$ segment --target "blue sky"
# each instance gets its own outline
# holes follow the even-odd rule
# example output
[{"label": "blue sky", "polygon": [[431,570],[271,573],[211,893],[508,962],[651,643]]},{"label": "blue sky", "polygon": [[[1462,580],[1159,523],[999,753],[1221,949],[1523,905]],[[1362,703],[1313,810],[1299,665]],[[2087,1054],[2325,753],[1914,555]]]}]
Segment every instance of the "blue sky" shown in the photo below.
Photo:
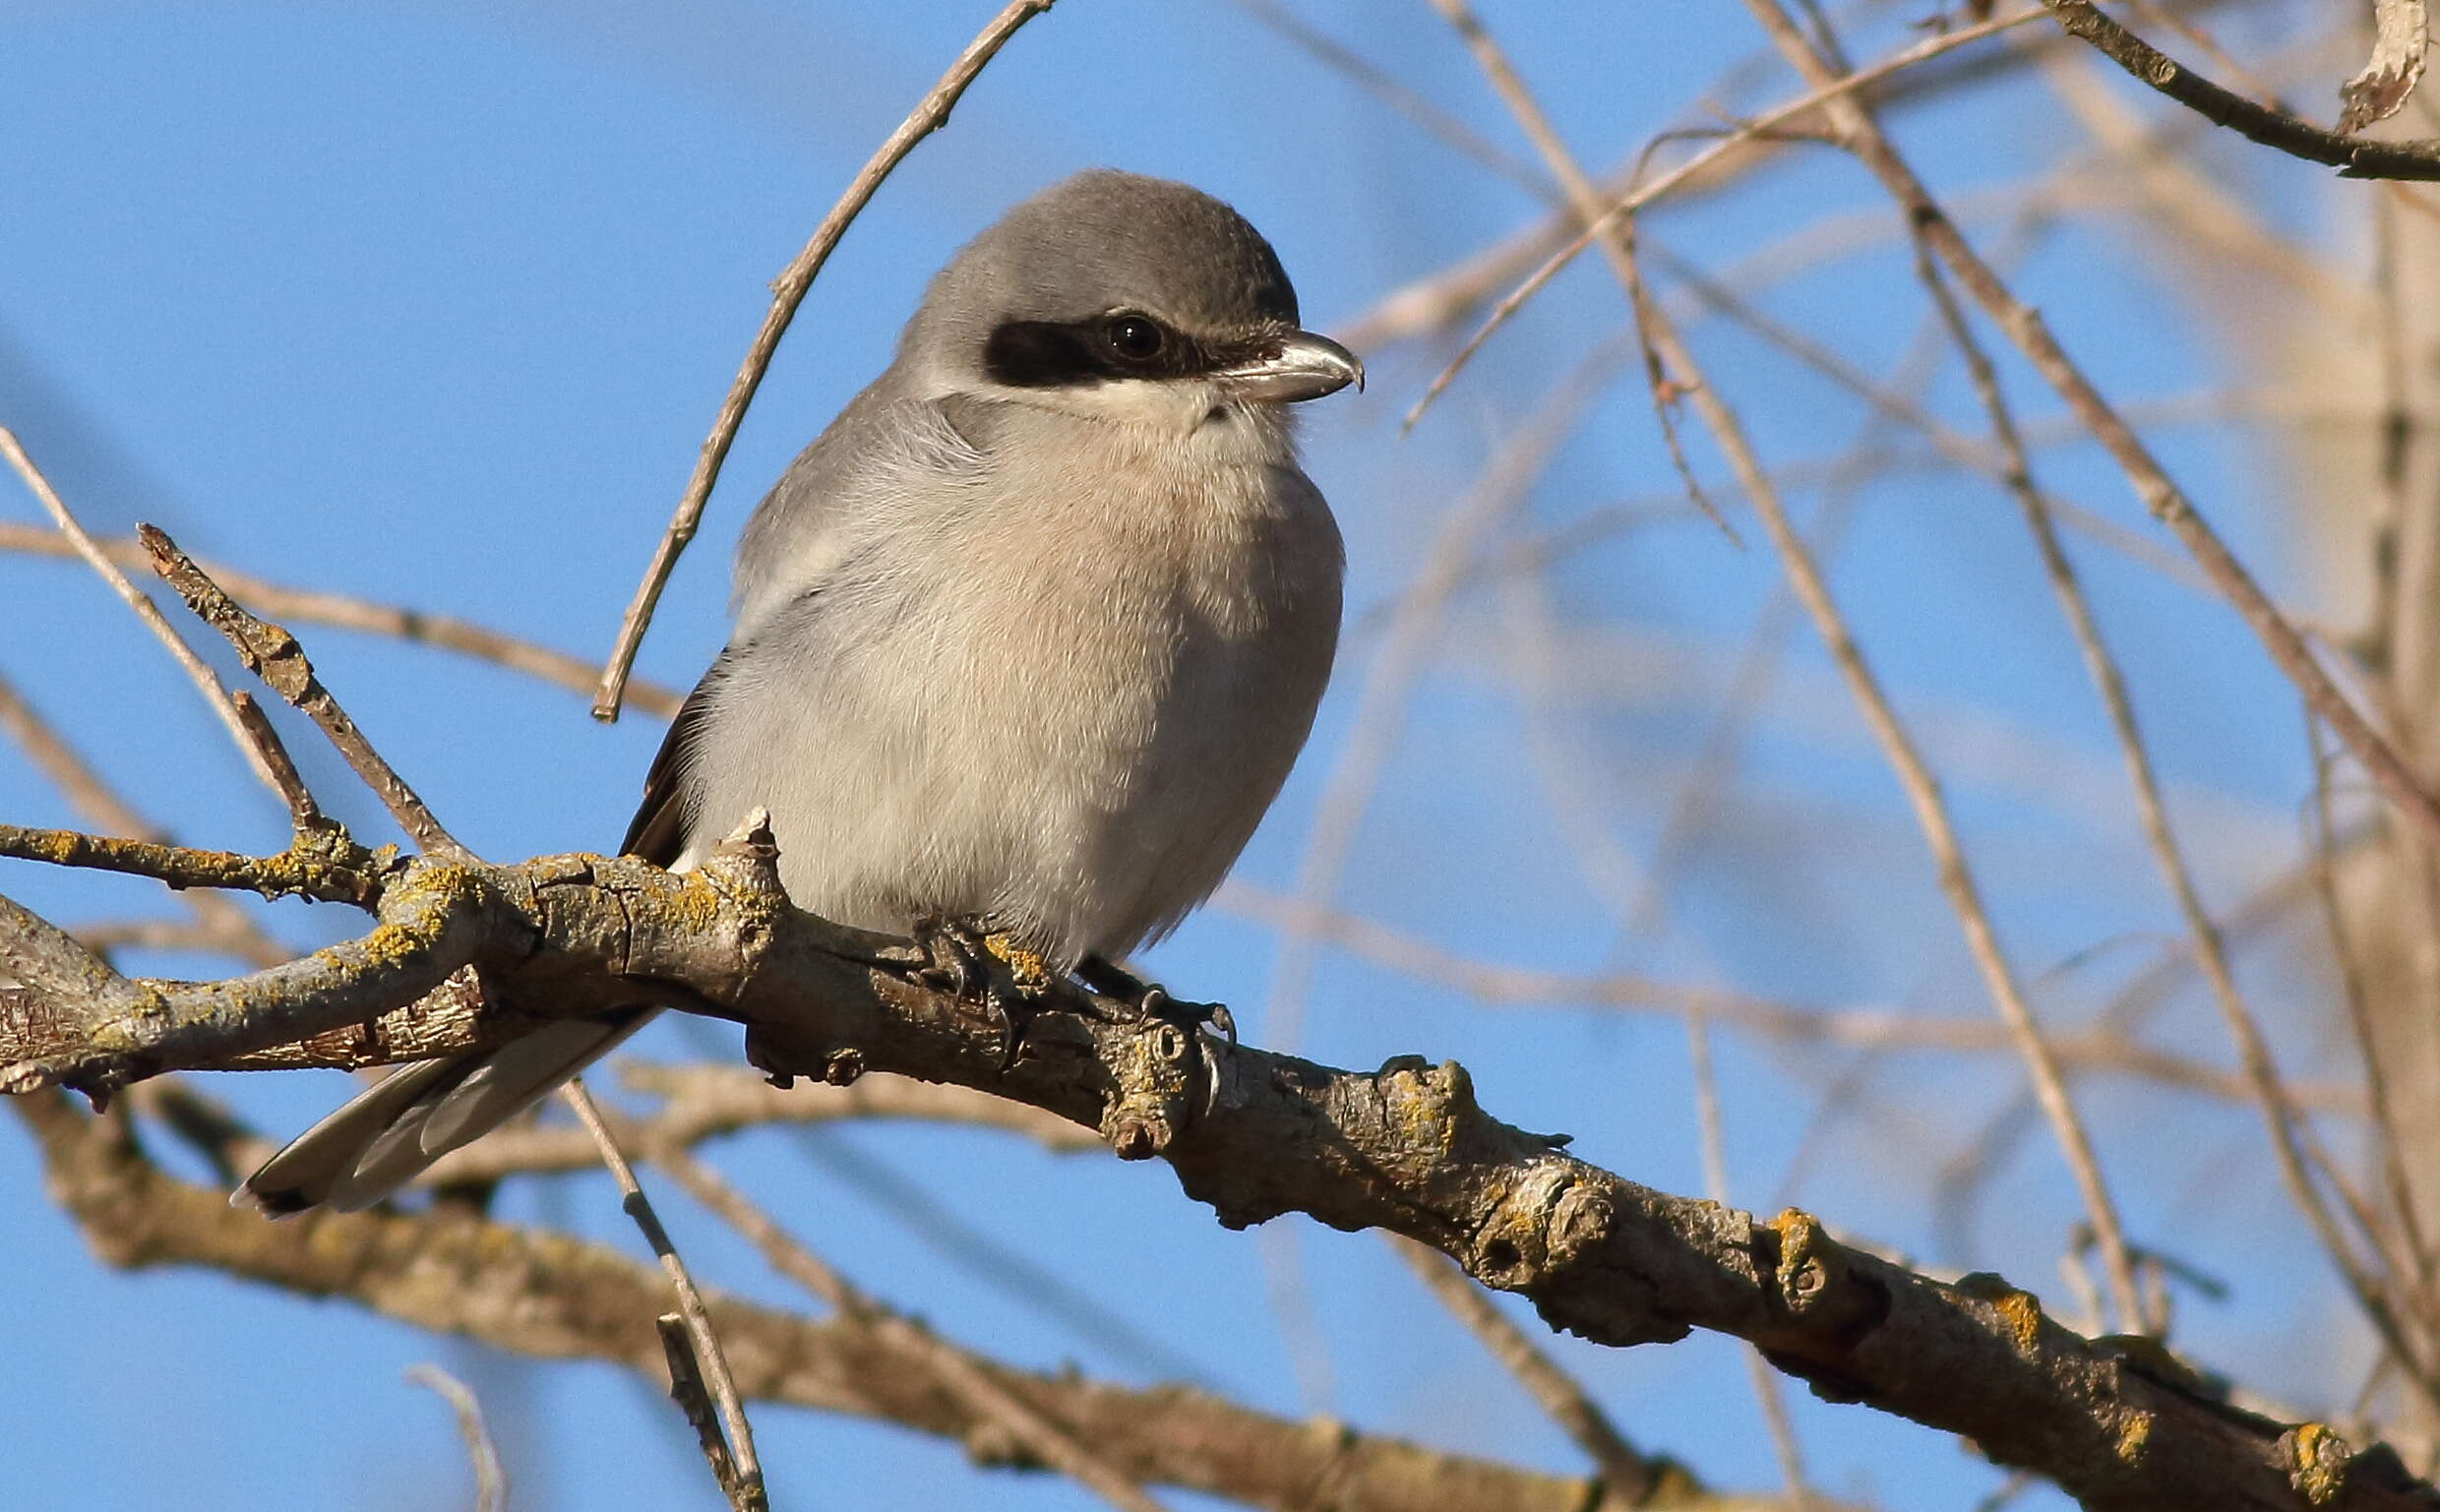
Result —
[{"label": "blue sky", "polygon": [[[0,413],[96,530],[158,521],[191,550],[269,577],[469,616],[591,657],[602,651],[781,267],[855,168],[990,11],[984,4],[112,5],[20,0],[0,27]],[[1984,1011],[1887,776],[1802,635],[1724,812],[1654,931],[1621,934],[1589,841],[1644,857],[1775,570],[1739,507],[1744,549],[1670,507],[1650,523],[1556,562],[1529,604],[1487,590],[1461,597],[1362,825],[1339,902],[1473,955],[1573,970],[1615,964],[1815,1002]],[[1187,179],[1232,200],[1274,240],[1318,330],[1528,221],[1533,202],[1213,0],[1135,8],[1068,0],[1021,35],[847,236],[784,344],[642,655],[642,674],[684,687],[721,644],[726,554],[758,492],[876,370],[929,272],[1011,200],[1101,162]],[[969,1131],[877,1127],[739,1139],[721,1163],[854,1277],[1004,1358],[1149,1380],[1182,1355],[1242,1399],[1558,1470],[1572,1451],[1370,1237],[1227,1235],[1157,1171],[1045,1155]],[[31,1307],[0,1311],[0,1453],[28,1506],[434,1509],[465,1504],[465,1470],[446,1412],[398,1371],[428,1359],[465,1375],[494,1411],[522,1510],[717,1504],[681,1422],[652,1389],[603,1365],[535,1364],[201,1274],[108,1274],[42,1199],[29,1142],[0,1132],[0,1247]],[[2104,728],[2003,497],[1947,473],[1875,483],[1835,579],[1858,629],[1943,767],[2021,967],[2062,1015],[2087,1009],[2171,919],[2142,866]],[[1971,1254],[1942,1254],[1927,1170],[2015,1086],[2003,1061],[1894,1061],[1862,1112],[1819,1126],[1814,1107],[1843,1060],[1721,1036],[1734,1201],[1762,1209],[1791,1198],[1919,1258],[2002,1269],[2048,1294],[2074,1195],[2038,1139],[1995,1176]],[[659,731],[648,718],[597,727],[576,696],[412,646],[309,631],[325,678],[458,834],[496,858],[614,842]],[[1349,1065],[1415,1051],[1469,1063],[1489,1106],[1652,1185],[1701,1189],[1681,1028],[1666,1018],[1482,1007],[1430,983],[1325,955],[1302,1044]],[[1375,353],[1372,391],[1312,407],[1307,453],[1351,540],[1351,617],[1397,593],[1484,458],[1622,311],[1591,266],[1566,275],[1407,440],[1395,428],[1440,352]],[[137,801],[199,843],[275,849],[283,821],[134,622],[78,569],[0,557],[0,668]],[[2108,629],[2144,650],[2129,672],[2220,902],[2279,868],[2306,777],[2291,698],[2225,612],[2113,557],[2082,549]],[[2190,1326],[2207,1360],[2239,1370],[2336,1355],[2269,1192],[2210,1192],[2211,1163],[2257,1160],[2244,1116],[2108,1082],[2090,1089],[2113,1175],[2143,1233],[2192,1232],[2199,1264],[2257,1282]],[[1743,26],[1576,3],[1489,12],[1587,161],[1614,163],[1759,41]],[[2113,393],[2179,393],[2222,378],[2210,346],[2109,229],[2070,224],[2030,254],[2025,280]],[[970,1471],[955,1448],[876,1425],[765,1408],[757,1419],[777,1506],[1092,1505],[1058,1481]],[[1700,1339],[1625,1353],[1556,1344],[1644,1443],[1730,1486],[1776,1479],[1735,1346]],[[1995,1476],[1950,1440],[1790,1390],[1818,1482],[1898,1509],[1962,1506]],[[1887,235],[1764,289],[1762,303],[1874,371],[1886,371],[1922,317]],[[1715,267],[1840,211],[1884,212],[1860,175],[1813,153],[1648,230]],[[1520,511],[1519,533],[1675,488],[1646,400],[1615,385]],[[1864,410],[1734,330],[1694,330],[1774,457],[1820,457],[1854,437]],[[1428,10],[1347,1],[1299,9],[1512,151],[1518,140]],[[1907,144],[1947,191],[2002,186],[2042,161],[2022,85],[1905,120]],[[2222,432],[2165,433],[2178,474],[2281,591],[2300,591],[2260,473]],[[1239,875],[1287,888],[1379,636],[1354,629],[1312,750]],[[1230,1000],[1259,1041],[1275,935],[1215,910],[1152,958],[1181,992]],[[1166,1355],[1012,1303],[894,1189],[1089,1294]],[[0,888],[68,921],[158,907],[144,887],[6,867]],[[636,1248],[601,1179],[513,1194],[506,1207]],[[324,1073],[216,1085],[270,1131],[295,1128],[345,1090]],[[787,1295],[702,1214],[671,1205],[705,1279],[776,1300]],[[2071,447],[2044,457],[2053,488],[2136,529],[2142,517],[2101,457]],[[0,816],[38,824],[71,816],[14,752],[0,751]],[[1561,694],[1539,711],[1515,677],[1519,624],[1553,633]],[[302,732],[293,742],[332,808],[375,837],[384,821]],[[1270,1276],[1293,1263],[1323,1323],[1311,1339],[1275,1322]],[[647,1054],[726,1054],[727,1030],[656,1029]],[[300,944],[349,922],[293,906],[272,916]],[[1959,426],[1979,425],[1953,373],[1931,403]],[[2220,1055],[2205,1019],[2186,1017],[2183,1048]],[[2177,1158],[2147,1142],[2162,1118],[2181,1130]]]}]

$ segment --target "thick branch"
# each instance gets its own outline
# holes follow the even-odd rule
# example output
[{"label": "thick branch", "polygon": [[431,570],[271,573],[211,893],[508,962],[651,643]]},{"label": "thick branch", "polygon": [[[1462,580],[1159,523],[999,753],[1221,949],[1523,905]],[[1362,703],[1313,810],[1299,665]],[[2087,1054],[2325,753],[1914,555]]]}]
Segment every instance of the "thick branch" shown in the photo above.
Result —
[{"label": "thick branch", "polygon": [[[86,1119],[54,1094],[21,1099],[17,1109],[42,1140],[53,1186],[104,1260],[117,1266],[201,1265],[306,1295],[343,1297],[415,1327],[476,1339],[529,1357],[608,1360],[660,1379],[667,1369],[652,1320],[668,1297],[657,1270],[560,1234],[457,1216],[317,1212],[276,1227],[158,1169],[107,1123]],[[1301,1423],[1250,1411],[1200,1391],[1180,1387],[1125,1388],[1062,1373],[1024,1372],[958,1350],[973,1367],[1134,1478],[1292,1512],[1326,1503],[1374,1512],[1585,1512],[1601,1498],[1595,1483],[1451,1455],[1321,1421]],[[707,1305],[728,1340],[741,1390],[751,1399],[881,1419],[960,1442],[980,1463],[1031,1469],[1001,1424],[962,1401],[934,1372],[941,1340],[922,1350],[845,1317],[815,1321],[713,1292]],[[1761,1512],[1779,1502],[1705,1494],[1678,1477],[1644,1506]]]},{"label": "thick branch", "polygon": [[[2338,168],[2348,177],[2413,180],[2440,180],[2440,141],[2381,142],[2329,131],[2237,94],[2168,58],[2101,11],[2089,0],[2045,0],[2062,29],[2092,45],[2132,77],[2218,124],[2290,155]],[[2412,74],[2406,74],[2404,85],[2393,88],[2398,100],[2411,85]],[[2350,100],[2349,120],[2357,114]]]},{"label": "thick branch", "polygon": [[[1058,989],[1045,996],[1022,1060],[1003,1074],[998,1015],[920,987],[914,951],[789,908],[764,834],[737,836],[697,873],[677,877],[636,861],[561,856],[508,868],[415,860],[388,887],[376,936],[286,967],[204,989],[214,1011],[145,1030],[142,1054],[98,1044],[71,1067],[107,1085],[164,1068],[221,1063],[298,1024],[317,1028],[399,1004],[431,986],[408,965],[476,964],[505,1006],[575,1013],[643,998],[677,998],[746,1023],[749,1058],[777,1076],[849,1077],[863,1067],[987,1091],[1098,1129],[1125,1158],[1166,1157],[1187,1191],[1235,1228],[1298,1210],[1340,1230],[1388,1229],[1452,1256],[1482,1283],[1528,1296],[1551,1324],[1609,1345],[1672,1341],[1700,1326],[1748,1340],[1823,1396],[1875,1407],[1964,1436],[1996,1461],[2038,1469],[2097,1509],[2292,1509],[2308,1483],[2316,1505],[2370,1509],[2419,1505],[2385,1450],[2352,1456],[2318,1424],[2293,1429],[2215,1400],[2162,1354],[2086,1341],[2044,1317],[2036,1299],[1988,1275],[1949,1286],[1835,1242],[1811,1217],[1792,1210],[1771,1221],[1625,1181],[1484,1113],[1461,1066],[1402,1056],[1366,1074],[1229,1044]],[[652,1308],[621,1308],[640,1340]],[[0,1042],[0,1065],[21,1058],[16,1045]],[[20,1072],[41,1080],[59,1068],[40,1063]]]}]

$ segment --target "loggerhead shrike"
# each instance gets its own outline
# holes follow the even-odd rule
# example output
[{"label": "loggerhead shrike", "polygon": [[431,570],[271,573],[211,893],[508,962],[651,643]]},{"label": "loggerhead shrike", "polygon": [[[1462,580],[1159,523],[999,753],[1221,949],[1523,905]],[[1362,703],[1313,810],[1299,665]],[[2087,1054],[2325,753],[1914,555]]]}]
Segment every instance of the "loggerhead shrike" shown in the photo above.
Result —
[{"label": "loggerhead shrike", "polygon": [[[1105,987],[1128,981],[1112,964],[1172,930],[1220,883],[1283,783],[1308,734],[1333,659],[1341,608],[1342,541],[1324,500],[1299,467],[1288,405],[1362,383],[1362,364],[1340,345],[1299,329],[1297,295],[1269,243],[1227,205],[1180,183],[1094,170],[1038,193],[967,245],[932,282],[887,367],[789,467],[748,523],[735,564],[735,632],[667,733],[623,850],[678,871],[691,867],[755,807],[768,810],[784,886],[795,905],[841,923],[923,938],[960,987],[982,941]],[[300,1136],[250,1177],[238,1195],[272,1213],[365,1207],[541,1098],[637,1030],[656,1009],[556,1022],[507,1045],[395,1072]]]}]

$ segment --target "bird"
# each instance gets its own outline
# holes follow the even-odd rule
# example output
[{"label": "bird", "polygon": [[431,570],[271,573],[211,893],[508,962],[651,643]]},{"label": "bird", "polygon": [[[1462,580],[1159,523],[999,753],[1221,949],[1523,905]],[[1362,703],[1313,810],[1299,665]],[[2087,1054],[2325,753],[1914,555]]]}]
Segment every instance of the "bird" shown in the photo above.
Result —
[{"label": "bird", "polygon": [[[1296,290],[1270,243],[1227,203],[1180,182],[1096,168],[1038,191],[963,246],[931,280],[885,367],[785,470],[745,526],[733,567],[732,635],[667,731],[621,852],[684,872],[754,810],[765,811],[791,903],[837,923],[918,938],[955,989],[983,950],[1152,1005],[1167,1000],[1120,964],[1168,934],[1218,886],[1273,802],[1309,737],[1337,647],[1345,555],[1336,519],[1300,462],[1293,406],[1363,383],[1363,364],[1344,346],[1302,328]],[[233,1199],[273,1214],[366,1208],[580,1073],[659,1011],[644,1007],[553,1022],[504,1045],[402,1067],[300,1135],[250,1175]]]}]

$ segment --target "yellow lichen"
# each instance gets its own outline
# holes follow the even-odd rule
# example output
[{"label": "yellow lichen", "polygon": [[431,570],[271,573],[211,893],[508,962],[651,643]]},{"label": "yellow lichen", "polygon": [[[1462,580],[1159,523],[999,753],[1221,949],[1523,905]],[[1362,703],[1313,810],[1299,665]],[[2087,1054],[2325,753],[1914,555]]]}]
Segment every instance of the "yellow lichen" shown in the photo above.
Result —
[{"label": "yellow lichen", "polygon": [[1975,1272],[1960,1278],[1954,1285],[1954,1290],[1990,1305],[2007,1331],[2009,1337],[2020,1353],[2031,1354],[2036,1348],[2044,1315],[2039,1298],[2012,1285],[1996,1273]]},{"label": "yellow lichen", "polygon": [[2336,1501],[2344,1488],[2349,1449],[2344,1440],[2323,1423],[2305,1421],[2282,1436],[2282,1445],[2288,1456],[2290,1484],[2312,1505],[2319,1506]]},{"label": "yellow lichen", "polygon": [[1794,1297],[1802,1268],[1811,1260],[1811,1251],[1820,1239],[1819,1224],[1809,1213],[1789,1206],[1765,1225],[1780,1237],[1779,1257],[1775,1278],[1782,1297]]},{"label": "yellow lichen", "polygon": [[2012,1340],[2020,1352],[2030,1354],[2037,1344],[2043,1313],[2040,1301],[2033,1294],[2019,1290],[2012,1291],[1991,1300],[1994,1309],[2007,1326]]},{"label": "yellow lichen", "polygon": [[668,910],[675,922],[691,933],[707,932],[716,924],[721,912],[723,900],[711,877],[704,873],[697,872],[674,878],[678,885],[667,894]]},{"label": "yellow lichen", "polygon": [[2155,1421],[2153,1413],[2137,1411],[2129,1413],[2121,1423],[2114,1447],[2116,1457],[2123,1466],[2133,1470],[2141,1465]]},{"label": "yellow lichen", "polygon": [[1421,1065],[1400,1065],[1392,1061],[1376,1079],[1388,1115],[1406,1143],[1423,1150],[1444,1152],[1454,1145],[1457,1123],[1447,1078],[1448,1065],[1436,1074]]},{"label": "yellow lichen", "polygon": [[1039,952],[1020,945],[1004,934],[992,934],[985,937],[983,942],[987,950],[1006,964],[1017,987],[1028,992],[1047,991],[1055,978],[1047,959]]}]

